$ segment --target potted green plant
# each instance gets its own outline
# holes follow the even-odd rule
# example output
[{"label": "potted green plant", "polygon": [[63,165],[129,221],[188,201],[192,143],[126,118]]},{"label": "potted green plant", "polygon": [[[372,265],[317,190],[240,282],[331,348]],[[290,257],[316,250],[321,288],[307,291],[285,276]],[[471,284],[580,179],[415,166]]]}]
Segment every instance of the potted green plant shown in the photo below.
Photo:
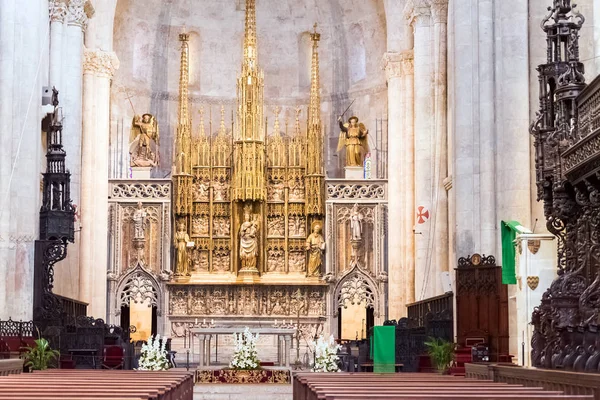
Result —
[{"label": "potted green plant", "polygon": [[432,363],[439,373],[446,374],[454,358],[455,344],[440,338],[429,338],[429,341],[424,343],[427,348],[427,352],[430,357]]},{"label": "potted green plant", "polygon": [[24,356],[26,362],[25,365],[27,367],[31,370],[44,370],[48,368],[50,362],[58,357],[60,353],[56,350],[51,349],[48,341],[44,337],[39,339],[35,340],[35,347],[26,347],[27,351]]}]

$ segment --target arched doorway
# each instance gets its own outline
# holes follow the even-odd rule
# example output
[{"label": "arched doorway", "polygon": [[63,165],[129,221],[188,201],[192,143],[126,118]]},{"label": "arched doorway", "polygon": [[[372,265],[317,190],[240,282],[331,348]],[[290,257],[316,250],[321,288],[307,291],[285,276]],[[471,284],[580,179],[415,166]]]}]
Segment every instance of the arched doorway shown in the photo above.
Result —
[{"label": "arched doorway", "polygon": [[124,277],[119,287],[118,296],[118,306],[120,309],[120,324],[123,329],[129,329],[130,326],[135,326],[135,332],[131,334],[131,341],[146,340],[151,336],[158,333],[158,319],[161,313],[159,307],[160,303],[159,298],[158,284],[153,277],[140,267],[138,266],[129,274]]},{"label": "arched doorway", "polygon": [[341,280],[336,290],[336,308],[338,312],[338,338],[345,340],[359,340],[368,338],[369,329],[374,326],[377,301],[376,294],[372,287],[367,276],[358,271],[354,271]]}]

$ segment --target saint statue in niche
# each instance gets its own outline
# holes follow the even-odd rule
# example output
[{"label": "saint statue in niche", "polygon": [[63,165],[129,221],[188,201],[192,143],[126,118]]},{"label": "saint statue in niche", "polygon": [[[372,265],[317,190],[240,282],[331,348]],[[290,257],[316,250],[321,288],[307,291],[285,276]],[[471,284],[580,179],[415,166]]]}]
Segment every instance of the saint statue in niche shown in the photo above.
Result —
[{"label": "saint statue in niche", "polygon": [[174,243],[176,250],[176,276],[190,275],[188,271],[188,246],[190,239],[186,231],[186,224],[182,219],[178,224],[178,229],[175,235]]},{"label": "saint statue in niche", "polygon": [[152,114],[146,113],[141,116],[137,115],[133,117],[130,138],[130,146],[129,151],[131,158],[131,167],[152,167],[158,165],[159,128],[156,119]]},{"label": "saint statue in niche", "polygon": [[362,222],[363,216],[359,213],[358,208],[358,204],[355,204],[352,209],[350,220],[351,233],[351,237],[353,241],[362,241]]},{"label": "saint statue in niche", "polygon": [[258,253],[258,234],[260,226],[259,227],[258,215],[251,215],[251,205],[246,205],[244,208],[244,221],[240,228],[240,250],[241,270],[257,270],[256,266]]},{"label": "saint statue in niche", "polygon": [[142,202],[138,202],[136,211],[133,214],[132,218],[134,229],[134,239],[141,240],[145,239],[145,234],[146,220],[147,214],[142,205]]},{"label": "saint statue in niche", "polygon": [[338,117],[339,126],[341,130],[339,137],[337,152],[341,151],[345,146],[346,150],[346,167],[363,167],[363,156],[369,152],[368,137],[368,131],[363,123],[359,123],[358,117],[354,116],[350,117],[347,124],[343,124],[342,116]]},{"label": "saint statue in niche", "polygon": [[321,275],[322,255],[325,248],[325,242],[321,233],[321,223],[318,221],[314,221],[312,232],[306,240],[306,248],[309,254],[308,256],[307,275],[310,277],[320,277]]}]

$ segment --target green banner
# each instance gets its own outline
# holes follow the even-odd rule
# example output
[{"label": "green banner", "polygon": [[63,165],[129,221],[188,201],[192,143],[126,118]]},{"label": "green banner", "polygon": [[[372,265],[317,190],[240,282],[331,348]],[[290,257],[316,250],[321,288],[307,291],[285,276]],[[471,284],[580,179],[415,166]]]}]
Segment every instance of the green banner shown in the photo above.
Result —
[{"label": "green banner", "polygon": [[515,245],[516,234],[521,233],[524,229],[518,221],[501,221],[501,233],[502,255],[502,284],[517,284],[516,278],[515,267],[516,262],[515,260],[516,256]]},{"label": "green banner", "polygon": [[374,369],[373,368],[374,373],[395,373],[395,326],[373,326],[372,349]]}]

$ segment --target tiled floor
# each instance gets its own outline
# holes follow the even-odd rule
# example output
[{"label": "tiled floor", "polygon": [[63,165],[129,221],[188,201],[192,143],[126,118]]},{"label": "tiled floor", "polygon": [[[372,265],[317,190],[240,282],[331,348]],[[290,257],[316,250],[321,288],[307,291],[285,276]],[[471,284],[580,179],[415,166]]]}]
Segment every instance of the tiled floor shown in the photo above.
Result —
[{"label": "tiled floor", "polygon": [[197,384],[194,389],[194,400],[292,400],[292,384],[241,384],[237,385],[223,384]]}]

